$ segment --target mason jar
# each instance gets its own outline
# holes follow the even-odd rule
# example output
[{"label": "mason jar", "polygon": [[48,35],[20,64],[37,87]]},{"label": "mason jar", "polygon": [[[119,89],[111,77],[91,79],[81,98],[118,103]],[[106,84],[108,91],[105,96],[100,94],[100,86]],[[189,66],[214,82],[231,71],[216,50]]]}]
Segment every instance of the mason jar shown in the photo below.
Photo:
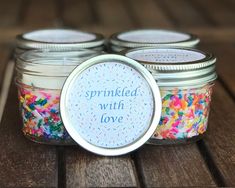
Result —
[{"label": "mason jar", "polygon": [[18,93],[20,112],[22,116],[23,124],[22,130],[24,135],[31,140],[39,143],[63,145],[69,145],[74,143],[65,128],[61,119],[59,107],[61,89],[66,79],[73,69],[82,62],[101,53],[100,52],[89,50],[72,51],[64,52],[44,50],[31,50],[33,51],[28,51],[19,56],[16,61],[16,75],[15,79],[18,90]]},{"label": "mason jar", "polygon": [[214,83],[213,83],[217,76],[215,70],[215,66],[216,58],[211,54],[197,50],[188,48],[166,47],[148,47],[146,48],[140,48],[128,50],[123,52],[124,55],[138,61],[150,71],[155,79],[160,89],[162,101],[162,107],[161,118],[154,134],[148,142],[154,144],[169,144],[186,143],[198,140],[206,133],[211,100],[212,90]]},{"label": "mason jar", "polygon": [[116,33],[111,36],[109,40],[109,50],[116,53],[121,51],[127,49],[142,47],[156,47],[160,45],[169,46],[190,47],[194,47],[200,42],[199,38],[195,35],[193,34],[180,32],[171,30],[153,29],[141,29],[137,30],[133,30]]},{"label": "mason jar", "polygon": [[74,51],[82,49],[89,49],[93,50],[102,51],[104,48],[104,39],[103,35],[94,33],[84,32],[79,30],[65,29],[44,29],[42,30],[37,30],[21,34],[16,36],[16,43],[15,56],[17,56],[28,50],[39,49],[49,49],[55,51]]}]

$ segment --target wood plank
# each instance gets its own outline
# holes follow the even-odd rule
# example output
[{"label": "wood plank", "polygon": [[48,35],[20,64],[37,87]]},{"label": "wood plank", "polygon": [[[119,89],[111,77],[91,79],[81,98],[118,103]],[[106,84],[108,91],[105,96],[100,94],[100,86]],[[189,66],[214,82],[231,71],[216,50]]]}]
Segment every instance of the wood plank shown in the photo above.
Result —
[{"label": "wood plank", "polygon": [[6,102],[9,89],[9,84],[12,78],[12,75],[14,66],[14,62],[12,61],[8,61],[9,57],[10,57],[11,53],[10,47],[2,44],[0,44],[0,81],[0,120],[1,120]]},{"label": "wood plank", "polygon": [[32,30],[32,28],[26,28],[15,26],[17,27],[13,27],[7,28],[9,27],[0,28],[0,34],[1,32],[0,39],[0,43],[6,45],[10,46],[9,45],[13,46],[14,44],[15,36],[18,34],[28,31]]},{"label": "wood plank", "polygon": [[34,0],[30,0],[27,7],[26,7],[23,19],[23,26],[31,27],[35,28],[48,27],[52,27],[57,25],[58,23],[59,25],[59,20],[57,20],[58,13],[57,10],[58,10],[57,3],[55,0],[39,0],[41,1]]},{"label": "wood plank", "polygon": [[235,9],[235,1],[233,0],[224,0],[224,2],[227,7],[228,8],[234,11]]},{"label": "wood plank", "polygon": [[65,26],[82,27],[80,26],[88,25],[92,24],[94,19],[91,12],[92,10],[90,6],[89,1],[83,0],[64,0],[63,3],[63,11],[62,15],[63,19],[63,22]]},{"label": "wood plank", "polygon": [[215,164],[216,165],[222,180],[223,186],[235,187],[235,144],[234,146],[235,141],[235,105],[234,101],[228,94],[221,85],[218,81],[216,84],[214,93],[212,101],[212,108],[209,120],[209,127],[208,125],[209,130],[207,136],[204,140],[206,147],[209,151]]},{"label": "wood plank", "polygon": [[10,54],[11,50],[10,52],[10,47],[6,45],[0,43],[0,88],[2,87],[2,83],[3,79],[6,66],[7,62],[8,58],[9,59]]},{"label": "wood plank", "polygon": [[[216,28],[216,29],[213,27],[188,27],[183,29],[184,32],[194,33],[194,34],[198,35],[201,40],[201,42],[211,43],[227,43],[231,44],[235,43],[235,27],[223,28]],[[104,34],[106,36],[108,36],[117,31],[120,30],[120,27],[116,26],[110,27],[105,27],[101,25],[90,25],[83,28],[87,30]],[[1,28],[0,31],[1,33]],[[0,38],[1,40],[1,35]]]},{"label": "wood plank", "polygon": [[125,3],[129,2],[129,6],[128,7],[133,10],[131,10],[130,13],[133,14],[133,18],[137,21],[134,22],[138,22],[138,27],[158,27],[171,28],[173,24],[172,23],[165,14],[165,13],[157,3],[156,5],[156,1],[152,0],[148,0],[144,1],[140,0],[130,0]]},{"label": "wood plank", "polygon": [[212,108],[209,120],[208,133],[209,133],[204,141],[205,145],[213,160],[217,170],[216,170],[220,180],[222,186],[235,186],[235,126],[234,128],[235,120],[235,105],[234,101],[235,97],[235,77],[234,73],[235,67],[233,60],[235,57],[235,46],[231,44],[220,44],[222,43],[206,44],[205,43],[200,46],[204,49],[211,51],[218,57],[217,65],[217,72],[219,76],[221,82],[217,82],[215,86],[212,102]]},{"label": "wood plank", "polygon": [[20,0],[8,0],[6,1],[0,1],[0,27],[4,27],[13,26],[17,25],[20,18],[19,18],[21,11],[22,1]]},{"label": "wood plank", "polygon": [[143,183],[145,187],[201,187],[214,187],[215,184],[207,168],[205,163],[198,150],[196,144],[189,145],[169,146],[159,146],[147,145],[141,149],[137,153],[137,157],[138,168],[143,178]]},{"label": "wood plank", "polygon": [[235,65],[233,59],[235,59],[235,46],[231,44],[222,44],[220,43],[208,44],[203,43],[205,44],[201,44],[201,48],[205,50],[205,51],[209,51],[215,54],[218,59],[216,65],[217,69],[216,69],[219,76],[228,88],[232,93],[235,97],[235,73],[234,75]]},{"label": "wood plank", "polygon": [[66,149],[66,179],[67,187],[73,188],[80,187],[138,187],[138,181],[136,177],[134,164],[129,155],[122,157],[101,157],[90,153],[80,148],[73,148],[75,149],[69,148],[71,149]]},{"label": "wood plank", "polygon": [[224,43],[229,43],[231,44],[235,42],[235,29],[234,27],[230,28],[215,28],[217,29],[210,27],[201,27],[203,28],[197,27],[199,28],[185,28],[185,31],[192,33],[197,34],[201,40],[201,42],[214,43],[219,43],[217,42]]},{"label": "wood plank", "polygon": [[234,20],[235,15],[235,11],[228,8],[224,2],[220,0],[206,0],[208,1],[200,0],[193,0],[194,4],[198,6],[204,13],[205,14],[207,14],[214,23],[218,26],[234,26],[235,24],[235,18]]},{"label": "wood plank", "polygon": [[0,155],[0,187],[57,187],[57,179],[56,156],[56,151],[55,147],[36,144],[24,138],[21,132],[22,123],[19,116],[18,108],[18,104],[15,84],[12,81],[12,83],[8,98],[3,116],[0,126],[0,146],[1,150]]},{"label": "wood plank", "polygon": [[164,7],[166,12],[168,12],[169,16],[170,19],[174,22],[177,27],[190,27],[188,26],[195,27],[200,26],[200,27],[209,25],[210,24],[203,16],[200,12],[200,11],[195,8],[190,2],[191,1],[183,0],[177,0],[173,1],[169,0],[158,0],[158,3],[161,4],[162,7]]},{"label": "wood plank", "polygon": [[119,31],[125,29],[129,29],[133,27],[135,27],[134,26],[129,16],[128,10],[126,9],[124,5],[124,1],[118,0],[120,1],[114,0],[101,0],[103,1],[97,0],[93,0],[92,3],[94,3],[94,6],[97,11],[97,16],[98,16],[97,20],[99,25],[101,25],[106,28],[113,27],[113,26],[120,29],[116,30]]}]

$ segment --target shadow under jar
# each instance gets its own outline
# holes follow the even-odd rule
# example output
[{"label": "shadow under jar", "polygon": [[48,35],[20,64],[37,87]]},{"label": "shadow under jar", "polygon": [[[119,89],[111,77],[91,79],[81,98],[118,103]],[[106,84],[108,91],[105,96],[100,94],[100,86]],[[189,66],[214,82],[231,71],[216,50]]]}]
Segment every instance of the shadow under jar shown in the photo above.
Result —
[{"label": "shadow under jar", "polygon": [[61,145],[70,145],[75,143],[67,132],[62,122],[59,108],[60,96],[61,90],[66,79],[73,69],[81,63],[86,60],[99,54],[100,52],[88,50],[84,50],[67,52],[56,52],[45,50],[34,50],[30,51],[27,51],[17,58],[16,63],[16,78],[15,78],[18,89],[19,104],[23,122],[23,132],[25,136],[31,140],[39,143]]},{"label": "shadow under jar", "polygon": [[142,47],[157,47],[160,45],[169,46],[190,47],[194,47],[200,42],[199,38],[195,35],[188,33],[180,32],[172,30],[152,29],[140,29],[138,30],[133,30],[116,33],[111,36],[109,40],[109,50],[115,53],[122,51],[122,50],[135,48]]},{"label": "shadow under jar", "polygon": [[138,61],[150,71],[154,77],[160,89],[162,101],[162,109],[160,122],[154,134],[148,142],[152,144],[175,144],[192,142],[198,140],[203,136],[207,129],[213,83],[217,76],[215,70],[215,66],[216,58],[212,55],[195,49],[185,48],[184,49],[175,47],[170,48],[164,47],[152,47],[150,48],[141,48],[124,51],[124,55]]}]

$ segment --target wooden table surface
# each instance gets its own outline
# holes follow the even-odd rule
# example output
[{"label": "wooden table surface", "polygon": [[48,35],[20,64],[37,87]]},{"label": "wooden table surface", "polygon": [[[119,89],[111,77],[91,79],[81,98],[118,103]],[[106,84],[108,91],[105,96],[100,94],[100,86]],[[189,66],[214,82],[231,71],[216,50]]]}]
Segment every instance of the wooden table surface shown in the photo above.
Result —
[{"label": "wooden table surface", "polygon": [[[213,187],[217,186],[230,187],[235,187],[235,0],[121,0],[15,0],[1,0],[0,5],[0,115],[1,120],[0,129],[0,187]],[[12,57],[14,36],[19,33],[35,29],[50,27],[70,27],[95,32],[99,32],[109,36],[111,33],[128,29],[151,27],[175,29],[198,34],[202,41],[198,48],[215,53],[218,58],[217,67],[218,77],[214,91],[207,135],[205,139],[189,145],[169,146],[157,146],[145,145],[133,153],[120,157],[100,157],[86,151],[77,146],[66,147],[60,146],[48,146],[37,144],[25,139],[21,131],[22,124],[19,116],[16,89],[13,80],[14,63]]]}]

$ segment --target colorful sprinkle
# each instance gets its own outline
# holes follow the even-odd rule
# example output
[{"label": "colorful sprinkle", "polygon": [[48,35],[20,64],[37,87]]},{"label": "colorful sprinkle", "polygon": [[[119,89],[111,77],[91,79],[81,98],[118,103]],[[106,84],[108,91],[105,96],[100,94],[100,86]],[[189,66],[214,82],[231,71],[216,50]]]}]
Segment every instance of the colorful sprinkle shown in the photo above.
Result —
[{"label": "colorful sprinkle", "polygon": [[37,136],[41,140],[49,141],[52,139],[59,140],[57,141],[71,139],[64,127],[60,115],[59,110],[59,106],[60,90],[38,89],[30,87],[25,85],[21,85],[18,90],[18,94],[20,103],[20,110],[22,114],[23,120],[23,133],[37,139]]},{"label": "colorful sprinkle", "polygon": [[203,87],[195,89],[181,89],[167,90],[161,87],[162,105],[162,112],[160,121],[159,125],[151,139],[153,140],[156,139],[181,139],[190,138],[202,134],[206,131],[207,127],[208,117],[212,91],[212,86],[209,84]]}]

